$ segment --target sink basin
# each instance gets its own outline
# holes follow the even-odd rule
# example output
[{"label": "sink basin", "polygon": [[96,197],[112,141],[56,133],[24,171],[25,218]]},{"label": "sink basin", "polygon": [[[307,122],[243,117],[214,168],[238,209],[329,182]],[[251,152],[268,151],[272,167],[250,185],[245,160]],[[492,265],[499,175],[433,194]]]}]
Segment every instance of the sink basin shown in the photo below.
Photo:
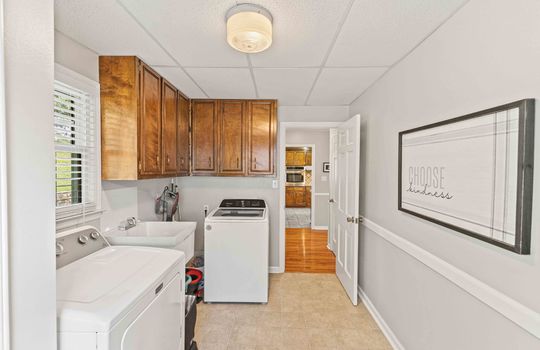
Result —
[{"label": "sink basin", "polygon": [[186,262],[190,260],[194,254],[194,234],[196,227],[196,222],[150,222],[140,222],[134,227],[127,230],[114,229],[103,234],[111,245],[138,246],[148,246],[182,250],[186,256]]}]

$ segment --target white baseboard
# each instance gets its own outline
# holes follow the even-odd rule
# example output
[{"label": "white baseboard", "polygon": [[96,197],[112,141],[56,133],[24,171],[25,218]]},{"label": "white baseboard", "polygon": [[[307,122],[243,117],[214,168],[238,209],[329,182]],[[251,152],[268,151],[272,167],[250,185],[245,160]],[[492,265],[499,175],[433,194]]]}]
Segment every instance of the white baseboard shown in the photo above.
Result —
[{"label": "white baseboard", "polygon": [[386,337],[389,342],[394,350],[405,350],[405,349],[391,329],[384,320],[378,311],[363,290],[358,285],[358,295],[377,324]]},{"label": "white baseboard", "polygon": [[540,340],[540,313],[522,304],[518,301],[514,299],[449,263],[398,235],[368,219],[364,217],[362,226],[364,226],[391,244],[422,263],[435,272],[439,274],[458,287],[485,304]]},{"label": "white baseboard", "polygon": [[269,266],[269,273],[284,273],[284,269],[282,267],[276,266]]}]

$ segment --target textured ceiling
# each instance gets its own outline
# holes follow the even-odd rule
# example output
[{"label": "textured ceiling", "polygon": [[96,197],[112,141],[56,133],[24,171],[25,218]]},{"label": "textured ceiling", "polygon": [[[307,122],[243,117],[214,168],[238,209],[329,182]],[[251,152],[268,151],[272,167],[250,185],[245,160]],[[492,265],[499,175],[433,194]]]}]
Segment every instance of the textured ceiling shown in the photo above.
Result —
[{"label": "textured ceiling", "polygon": [[274,17],[274,44],[265,52],[249,55],[237,52],[226,44],[225,12],[238,2],[229,0],[55,0],[55,25],[56,29],[101,55],[137,55],[189,96],[195,98],[278,98],[280,105],[349,105],[383,74],[411,51],[457,10],[466,0],[262,0],[251,1],[268,9]]}]

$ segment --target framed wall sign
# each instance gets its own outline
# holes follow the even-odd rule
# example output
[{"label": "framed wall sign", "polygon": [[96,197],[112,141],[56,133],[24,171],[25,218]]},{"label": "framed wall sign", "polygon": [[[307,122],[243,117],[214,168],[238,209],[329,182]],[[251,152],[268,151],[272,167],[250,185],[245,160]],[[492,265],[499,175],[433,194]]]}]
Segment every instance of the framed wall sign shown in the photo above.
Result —
[{"label": "framed wall sign", "polygon": [[530,254],[533,172],[534,132],[534,99],[527,99],[456,118],[404,131],[399,133],[399,174],[398,209],[402,211],[436,223],[520,254]]},{"label": "framed wall sign", "polygon": [[330,163],[328,162],[323,162],[323,169],[322,171],[326,173],[330,172]]}]

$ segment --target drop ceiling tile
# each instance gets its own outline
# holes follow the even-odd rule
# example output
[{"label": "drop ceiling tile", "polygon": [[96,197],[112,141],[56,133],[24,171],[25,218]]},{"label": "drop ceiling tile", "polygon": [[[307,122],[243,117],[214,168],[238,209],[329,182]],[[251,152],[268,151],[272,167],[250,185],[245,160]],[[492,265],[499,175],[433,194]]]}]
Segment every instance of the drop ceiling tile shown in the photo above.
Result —
[{"label": "drop ceiling tile", "polygon": [[55,0],[55,28],[64,34],[101,55],[137,55],[147,63],[153,65],[174,65],[175,63],[166,53],[137,23],[115,0]]},{"label": "drop ceiling tile", "polygon": [[256,98],[255,90],[249,69],[245,68],[186,68],[187,71],[197,83],[208,95],[211,98],[244,99]]},{"label": "drop ceiling tile", "polygon": [[259,68],[254,70],[255,79],[260,98],[278,99],[279,105],[304,105],[306,99],[316,77],[318,70],[317,68],[308,68],[304,69],[298,68]]},{"label": "drop ceiling tile", "polygon": [[348,105],[366,89],[388,69],[386,68],[326,68],[323,69],[308,101],[308,105]]},{"label": "drop ceiling tile", "polygon": [[392,65],[411,50],[441,24],[467,0],[428,1],[424,0],[358,0],[354,4],[350,12],[327,62],[327,66],[387,66]]},{"label": "drop ceiling tile", "polygon": [[273,44],[268,50],[261,53],[251,55],[251,60],[254,67],[317,67],[322,64],[342,20],[347,11],[350,0],[321,0],[299,1],[267,0],[261,0],[256,3],[268,9],[273,17]]},{"label": "drop ceiling tile", "polygon": [[226,30],[225,15],[228,9],[236,4],[235,0],[155,0],[151,1],[145,0],[119,0],[124,6],[160,43],[182,66],[201,67],[248,67],[247,56],[231,48],[226,41]]},{"label": "drop ceiling tile", "polygon": [[205,94],[194,82],[180,67],[153,67],[157,72],[170,82],[178,89],[187,96],[191,98],[203,98],[207,97]]}]

